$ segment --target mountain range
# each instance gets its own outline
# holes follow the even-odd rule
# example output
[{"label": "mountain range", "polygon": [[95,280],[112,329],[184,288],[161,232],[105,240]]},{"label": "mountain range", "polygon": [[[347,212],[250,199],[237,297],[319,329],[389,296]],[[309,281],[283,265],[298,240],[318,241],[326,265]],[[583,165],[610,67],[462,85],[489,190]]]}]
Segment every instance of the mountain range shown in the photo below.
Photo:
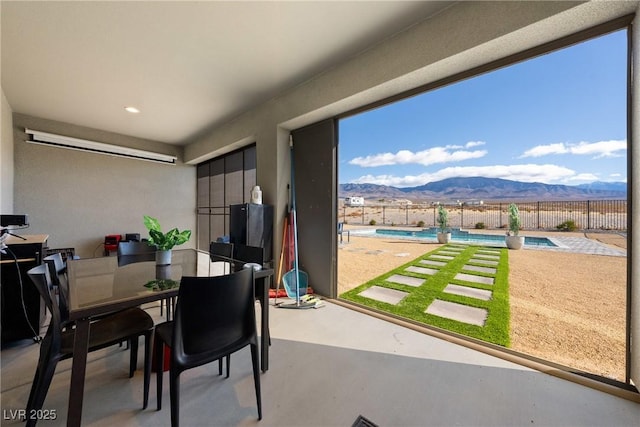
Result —
[{"label": "mountain range", "polygon": [[348,183],[339,185],[339,197],[358,196],[368,200],[395,199],[405,199],[413,202],[450,201],[459,201],[524,200],[531,201],[554,200],[616,199],[627,199],[627,184],[623,182],[596,182],[574,186],[523,182],[496,178],[474,177],[450,178],[414,187],[407,187],[401,188],[367,183],[361,184]]}]

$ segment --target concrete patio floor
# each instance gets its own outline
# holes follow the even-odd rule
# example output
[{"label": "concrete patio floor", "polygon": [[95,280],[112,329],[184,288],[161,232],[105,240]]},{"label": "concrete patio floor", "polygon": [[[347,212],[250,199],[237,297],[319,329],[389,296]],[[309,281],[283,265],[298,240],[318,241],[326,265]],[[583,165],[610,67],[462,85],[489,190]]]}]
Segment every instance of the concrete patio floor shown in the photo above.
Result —
[{"label": "concrete patio floor", "polygon": [[[232,371],[229,380],[217,375],[217,365],[198,368],[182,374],[181,421],[183,426],[350,426],[360,414],[380,426],[503,426],[526,425],[636,426],[640,415],[640,404],[550,375],[326,301],[325,307],[311,310],[284,310],[270,306],[272,342],[270,370],[261,376],[264,419],[258,423],[252,382],[249,351],[243,350],[232,357]],[[155,388],[151,389],[149,409],[142,411],[142,374],[139,369],[132,380],[127,377],[128,352],[115,346],[89,355],[83,422],[84,426],[169,426],[168,381],[165,381],[164,410],[155,411]],[[38,345],[27,342],[2,351],[2,410],[24,408],[38,355]],[[68,396],[70,360],[59,364],[44,407],[56,411],[59,420],[39,423],[39,425],[64,425]],[[1,425],[24,425],[19,421],[3,420]],[[150,308],[150,312],[160,322],[158,308]]]}]

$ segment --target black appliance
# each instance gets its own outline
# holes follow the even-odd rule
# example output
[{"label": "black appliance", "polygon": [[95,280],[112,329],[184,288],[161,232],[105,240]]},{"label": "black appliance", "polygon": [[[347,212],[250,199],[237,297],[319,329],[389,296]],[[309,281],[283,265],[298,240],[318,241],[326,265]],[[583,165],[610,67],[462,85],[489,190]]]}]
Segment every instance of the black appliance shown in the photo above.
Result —
[{"label": "black appliance", "polygon": [[229,233],[230,243],[262,247],[264,250],[264,262],[271,262],[273,259],[272,255],[273,237],[273,206],[269,205],[246,203],[247,204],[230,205]]}]

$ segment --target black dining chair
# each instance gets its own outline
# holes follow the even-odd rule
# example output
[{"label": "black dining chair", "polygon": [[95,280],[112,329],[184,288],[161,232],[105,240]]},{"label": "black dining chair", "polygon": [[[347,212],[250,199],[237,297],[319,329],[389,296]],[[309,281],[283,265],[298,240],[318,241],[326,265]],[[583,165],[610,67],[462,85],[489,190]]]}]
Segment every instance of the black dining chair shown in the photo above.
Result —
[{"label": "black dining chair", "polygon": [[[60,313],[60,320],[62,324],[62,329],[73,328],[73,322],[69,322],[69,285],[67,279],[67,264],[60,253],[54,253],[42,259],[49,269],[49,276],[54,289],[57,290],[58,297],[57,300]],[[131,352],[131,362],[129,368],[129,377],[133,377],[133,374],[137,368],[138,356],[138,339],[129,341]],[[94,320],[112,315],[114,313],[108,313],[98,317]],[[119,345],[122,346],[122,341]]]},{"label": "black dining chair", "polygon": [[[241,244],[235,244],[233,254],[235,271],[245,268],[245,264],[257,264],[262,267],[264,266],[264,248],[260,247]],[[263,308],[262,301],[256,294],[256,299],[261,305],[261,310],[268,310],[268,306]],[[266,286],[265,278],[261,278],[261,286]],[[270,332],[268,338],[269,345],[271,345]],[[228,362],[227,370],[229,370],[229,360]]]},{"label": "black dining chair", "polygon": [[[147,244],[146,242],[132,241],[122,241],[118,243],[117,252],[118,266],[121,267],[134,263],[155,261],[156,253],[156,248]],[[160,315],[162,316],[164,312],[164,307],[166,304],[167,310],[168,321],[171,315],[171,308],[174,304],[172,299],[168,298],[164,300],[160,300]]]},{"label": "black dining chair", "polygon": [[[40,353],[38,363],[27,404],[27,414],[37,414],[42,407],[54,374],[58,361],[73,357],[74,333],[72,328],[65,329],[65,324],[62,319],[56,298],[52,297],[50,290],[52,282],[48,264],[42,264],[26,272],[37,289],[51,315],[51,319],[45,336],[41,342]],[[123,341],[129,341],[131,345],[131,351],[129,375],[132,378],[137,362],[138,337],[145,336],[144,385],[143,410],[148,404],[148,393],[151,369],[151,341],[153,336],[154,324],[153,320],[144,310],[133,308],[111,314],[90,323],[89,344],[89,351],[99,350],[119,343]],[[27,426],[34,426],[38,419],[33,418],[27,420]]]},{"label": "black dining chair", "polygon": [[[254,383],[257,403],[258,419],[262,419],[259,362],[254,296],[253,270],[248,269],[228,275],[205,277],[182,277],[174,321],[162,323],[156,327],[155,342],[155,357],[161,367],[164,362],[164,344],[171,345],[170,381],[171,427],[179,426],[179,417],[180,375],[183,371],[209,363],[231,354],[249,345],[252,359]],[[157,405],[159,411],[162,406],[162,393],[163,371],[157,370]]]},{"label": "black dining chair", "polygon": [[260,247],[241,244],[235,244],[233,250],[233,258],[235,262],[235,272],[243,268],[244,264],[251,263],[257,264],[262,267],[264,263],[264,248]]},{"label": "black dining chair", "polygon": [[140,262],[155,261],[156,248],[144,242],[132,241],[123,241],[118,244],[117,253],[118,265],[119,267],[134,263]]},{"label": "black dining chair", "polygon": [[[212,261],[223,260],[230,261],[231,267],[233,271],[239,271],[243,269],[246,263],[257,264],[261,266],[264,264],[264,248],[257,246],[250,246],[239,243],[235,244],[233,243],[211,242],[209,249]],[[231,357],[227,355],[227,378],[229,378],[229,373],[231,369]],[[264,279],[259,279],[260,286],[265,286]],[[260,302],[257,292],[254,297]],[[271,345],[271,335],[269,335],[269,345]],[[220,366],[220,374],[222,371],[222,366]],[[265,309],[261,304],[260,309]]]},{"label": "black dining chair", "polygon": [[55,253],[44,258],[43,260],[48,267],[52,285],[56,291],[58,296],[57,300],[63,325],[68,322],[69,311],[67,302],[68,300],[68,283],[66,279],[66,264],[61,253]]},{"label": "black dining chair", "polygon": [[210,244],[209,252],[210,256],[212,262],[223,262],[229,264],[229,269],[225,267],[224,271],[226,275],[229,273],[233,267],[233,262],[234,244],[232,243],[212,241]]}]

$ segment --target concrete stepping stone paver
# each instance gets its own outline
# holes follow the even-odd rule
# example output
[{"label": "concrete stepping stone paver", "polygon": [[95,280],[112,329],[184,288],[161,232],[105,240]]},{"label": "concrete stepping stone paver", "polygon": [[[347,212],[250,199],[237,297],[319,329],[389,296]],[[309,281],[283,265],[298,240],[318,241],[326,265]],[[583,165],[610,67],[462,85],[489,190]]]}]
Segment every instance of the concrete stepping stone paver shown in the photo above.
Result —
[{"label": "concrete stepping stone paver", "polygon": [[457,275],[456,273],[455,279],[465,281],[490,285],[494,285],[494,278],[478,276],[473,274],[458,273]]},{"label": "concrete stepping stone paver", "polygon": [[492,291],[468,287],[469,286],[464,286],[452,284],[448,284],[444,291],[446,293],[454,294],[487,301],[492,299]]},{"label": "concrete stepping stone paver", "polygon": [[383,302],[391,304],[396,305],[406,297],[409,293],[397,290],[382,287],[378,286],[373,286],[359,293],[359,295],[372,299]]},{"label": "concrete stepping stone paver", "polygon": [[424,279],[396,274],[395,274],[386,279],[386,281],[396,283],[402,284],[410,286],[417,287],[421,286],[425,281]]},{"label": "concrete stepping stone paver", "polygon": [[407,268],[406,267],[405,271],[422,274],[431,275],[437,274],[439,270],[435,269],[428,268],[416,266],[411,266]]},{"label": "concrete stepping stone paver", "polygon": [[478,252],[476,253],[481,253],[493,255],[498,255],[501,253],[497,250],[485,249],[480,249],[476,251]]},{"label": "concrete stepping stone paver", "polygon": [[441,255],[433,254],[435,255],[430,255],[429,258],[439,259],[444,260],[452,260],[456,257],[451,256]]},{"label": "concrete stepping stone paver", "polygon": [[427,260],[420,260],[419,263],[422,264],[426,265],[437,266],[441,267],[446,265],[447,263],[442,261],[438,261],[426,259]]},{"label": "concrete stepping stone paver", "polygon": [[467,306],[462,304],[444,301],[436,299],[430,305],[425,312],[434,315],[478,326],[484,326],[488,313],[486,309]]},{"label": "concrete stepping stone paver", "polygon": [[480,264],[491,266],[496,266],[498,265],[498,261],[472,258],[470,261],[470,262],[474,262]]},{"label": "concrete stepping stone paver", "polygon": [[438,255],[455,256],[459,255],[459,252],[446,251],[442,251],[442,250],[438,252]]},{"label": "concrete stepping stone paver", "polygon": [[498,260],[500,259],[499,255],[493,255],[487,254],[477,253],[473,255],[475,258],[479,258],[493,260]]},{"label": "concrete stepping stone paver", "polygon": [[496,268],[486,267],[476,266],[470,265],[466,265],[461,269],[465,270],[485,273],[494,274],[496,273]]}]

